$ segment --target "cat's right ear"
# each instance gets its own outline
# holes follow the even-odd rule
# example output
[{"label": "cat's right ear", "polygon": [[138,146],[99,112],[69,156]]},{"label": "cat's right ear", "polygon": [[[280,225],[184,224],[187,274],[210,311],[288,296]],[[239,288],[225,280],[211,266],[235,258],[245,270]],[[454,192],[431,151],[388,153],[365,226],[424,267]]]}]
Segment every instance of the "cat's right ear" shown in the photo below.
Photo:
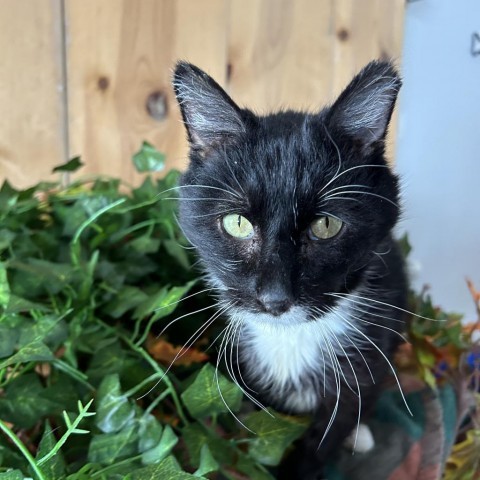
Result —
[{"label": "cat's right ear", "polygon": [[191,146],[197,150],[207,151],[214,146],[234,140],[245,132],[245,126],[241,115],[241,111],[222,88],[206,73],[192,64],[182,61],[177,64],[174,71],[173,86],[186,128]]}]

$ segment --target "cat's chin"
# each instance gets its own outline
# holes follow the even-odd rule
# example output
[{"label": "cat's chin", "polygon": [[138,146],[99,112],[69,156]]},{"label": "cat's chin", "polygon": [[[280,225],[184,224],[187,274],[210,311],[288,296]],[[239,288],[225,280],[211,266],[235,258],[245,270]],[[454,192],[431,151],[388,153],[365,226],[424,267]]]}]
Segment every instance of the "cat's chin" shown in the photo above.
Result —
[{"label": "cat's chin", "polygon": [[298,306],[293,306],[287,311],[279,315],[275,315],[263,312],[257,312],[244,308],[240,307],[230,310],[229,315],[231,320],[248,324],[260,325],[269,328],[276,327],[280,327],[284,328],[293,327],[310,322],[310,317],[308,312],[305,308]]}]

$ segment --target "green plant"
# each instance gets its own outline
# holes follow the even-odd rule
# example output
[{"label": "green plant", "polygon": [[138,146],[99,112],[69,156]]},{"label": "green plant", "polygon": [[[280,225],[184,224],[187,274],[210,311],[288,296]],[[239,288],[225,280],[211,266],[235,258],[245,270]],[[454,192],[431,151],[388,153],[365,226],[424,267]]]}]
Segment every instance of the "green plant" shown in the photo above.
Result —
[{"label": "green plant", "polygon": [[[173,170],[157,181],[148,176],[137,189],[121,183],[118,179],[106,177],[76,180],[64,188],[58,183],[42,183],[20,192],[5,182],[0,191],[0,430],[0,479],[81,479],[205,478],[221,471],[225,478],[273,479],[268,467],[277,465],[285,449],[306,429],[307,419],[286,417],[271,411],[246,413],[241,391],[220,372],[215,380],[215,351],[203,352],[224,327],[216,322],[203,332],[198,330],[214,311],[212,301],[199,283],[190,253],[175,221],[175,187],[179,174]],[[140,171],[159,171],[163,166],[163,156],[145,143],[133,160]],[[74,171],[82,165],[78,157],[55,171]],[[256,435],[249,433],[233,419],[231,411]],[[178,317],[162,336],[157,335]]]}]

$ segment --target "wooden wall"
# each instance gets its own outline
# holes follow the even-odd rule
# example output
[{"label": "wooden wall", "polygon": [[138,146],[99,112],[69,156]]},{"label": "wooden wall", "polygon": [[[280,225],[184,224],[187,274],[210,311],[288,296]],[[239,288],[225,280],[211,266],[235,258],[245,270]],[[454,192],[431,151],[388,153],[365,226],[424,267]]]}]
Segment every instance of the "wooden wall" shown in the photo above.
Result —
[{"label": "wooden wall", "polygon": [[373,58],[400,57],[403,25],[404,0],[0,0],[0,179],[7,177],[15,185],[21,187],[49,177],[52,166],[63,163],[67,157],[81,155],[86,165],[81,172],[85,174],[114,174],[134,183],[138,181],[129,159],[145,139],[167,154],[168,165],[182,168],[185,164],[186,144],[183,130],[170,86],[171,69],[177,59],[188,59],[210,73],[230,92],[237,102],[261,112],[283,106],[313,108],[331,100],[359,68]]}]

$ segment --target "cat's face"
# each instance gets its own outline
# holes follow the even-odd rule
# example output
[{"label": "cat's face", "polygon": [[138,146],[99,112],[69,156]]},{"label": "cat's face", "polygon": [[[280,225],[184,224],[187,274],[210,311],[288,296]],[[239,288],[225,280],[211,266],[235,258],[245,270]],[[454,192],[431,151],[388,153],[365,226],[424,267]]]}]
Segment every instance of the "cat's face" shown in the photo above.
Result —
[{"label": "cat's face", "polygon": [[188,64],[182,63],[177,66],[174,83],[191,144],[190,164],[181,181],[180,196],[180,223],[187,237],[199,253],[209,280],[218,290],[230,315],[242,315],[248,321],[287,325],[314,320],[334,306],[336,298],[328,294],[353,290],[369,273],[369,264],[383,240],[389,236],[399,214],[397,181],[384,161],[384,138],[400,82],[393,68],[387,63],[372,63],[355,78],[333,106],[315,114],[285,112],[260,117],[247,110],[240,110],[220,87],[202,71]]}]

